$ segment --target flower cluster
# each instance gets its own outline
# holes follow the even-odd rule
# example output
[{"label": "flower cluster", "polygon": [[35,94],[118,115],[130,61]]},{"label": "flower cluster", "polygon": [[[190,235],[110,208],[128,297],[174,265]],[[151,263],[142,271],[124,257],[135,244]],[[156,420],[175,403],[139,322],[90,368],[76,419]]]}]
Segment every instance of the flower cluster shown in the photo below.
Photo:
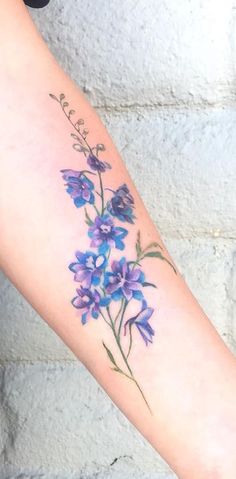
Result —
[{"label": "flower cluster", "polygon": [[[74,273],[74,281],[81,284],[76,290],[76,295],[72,300],[73,306],[82,312],[82,324],[86,324],[90,317],[96,319],[102,314],[103,308],[108,308],[113,301],[125,301],[127,305],[133,299],[144,302],[143,289],[145,282],[144,272],[133,262],[128,262],[124,255],[118,260],[114,260],[109,263],[109,258],[113,249],[124,250],[125,246],[124,240],[128,234],[128,230],[116,224],[116,220],[125,223],[134,223],[134,199],[125,183],[115,190],[105,189],[113,194],[104,202],[104,190],[102,185],[100,193],[97,192],[98,199],[102,200],[103,207],[99,212],[99,205],[96,205],[96,192],[95,185],[87,175],[96,171],[99,175],[112,167],[108,163],[97,158],[94,154],[90,153],[87,158],[87,164],[93,171],[79,171],[68,169],[60,170],[66,183],[66,190],[77,208],[88,206],[94,207],[95,215],[92,219],[86,211],[88,222],[88,234],[91,250],[84,252],[79,251],[75,253],[76,260],[69,265],[69,269]],[[146,344],[150,342],[150,338],[154,333],[148,322],[149,317],[145,316],[146,320],[141,323],[140,314],[136,317],[128,319],[124,326],[124,334],[125,336],[128,323],[130,328],[134,323]],[[144,306],[141,314],[144,316]],[[145,309],[150,312],[150,307]]]},{"label": "flower cluster", "polygon": [[[76,250],[74,261],[68,266],[74,277],[74,281],[78,285],[75,296],[72,300],[72,305],[81,313],[81,321],[83,325],[87,324],[91,318],[96,319],[101,318],[110,326],[120,353],[120,358],[118,362],[108,347],[102,342],[114,371],[118,372],[135,382],[146,404],[150,408],[143,392],[136,379],[128,362],[128,357],[131,351],[133,342],[133,331],[137,331],[146,346],[152,342],[155,331],[149,322],[155,310],[148,306],[144,296],[144,287],[157,287],[147,281],[140,265],[145,258],[156,258],[166,261],[176,273],[174,266],[162,253],[162,248],[157,242],[152,242],[143,249],[138,231],[135,245],[136,257],[128,261],[124,253],[125,247],[125,240],[128,234],[128,229],[124,227],[124,223],[128,225],[134,224],[136,218],[134,212],[135,208],[134,199],[126,184],[122,184],[115,189],[104,187],[103,181],[104,175],[111,168],[111,164],[105,160],[99,158],[99,153],[105,152],[105,146],[101,143],[91,146],[87,140],[88,130],[83,127],[85,121],[81,118],[73,122],[72,117],[76,112],[69,107],[69,103],[65,100],[65,96],[62,92],[58,97],[50,93],[50,97],[58,103],[73,129],[71,136],[75,141],[73,148],[85,157],[86,169],[81,170],[65,169],[61,170],[66,189],[76,208],[80,208],[84,211],[88,237],[89,248],[86,252]],[[137,314],[130,316],[130,311],[135,309],[128,306],[136,300]],[[119,259],[118,252],[122,250],[122,255]],[[122,340],[126,335],[125,346]],[[128,338],[128,351],[126,350]]]},{"label": "flower cluster", "polygon": [[[146,306],[143,294],[143,288],[145,284],[144,274],[140,267],[133,261],[128,262],[124,255],[118,260],[114,260],[109,263],[109,258],[113,249],[124,250],[125,246],[124,240],[129,232],[126,228],[116,225],[115,221],[134,223],[134,200],[126,184],[121,185],[115,190],[105,189],[112,193],[105,203],[104,190],[101,177],[102,173],[111,168],[111,164],[96,157],[91,149],[87,157],[87,164],[91,170],[78,171],[70,169],[61,170],[62,176],[66,183],[66,190],[77,208],[88,206],[93,207],[96,214],[92,220],[86,209],[86,216],[88,224],[88,236],[90,240],[90,246],[94,251],[89,250],[85,252],[79,251],[75,253],[76,260],[69,265],[69,269],[74,273],[74,281],[78,283],[80,287],[76,289],[76,295],[72,300],[73,306],[82,312],[82,324],[86,324],[90,317],[96,319],[102,314],[103,308],[108,308],[113,301],[124,301],[127,306],[133,298],[142,302],[142,310],[134,317],[127,319],[123,327],[125,336],[128,324],[130,330],[132,326],[136,326],[146,344],[151,341],[154,332],[148,321],[154,311]],[[94,175],[95,170],[99,176],[101,191],[97,193],[94,183],[88,178],[89,174]],[[102,204],[101,212],[96,202],[96,193]]]}]

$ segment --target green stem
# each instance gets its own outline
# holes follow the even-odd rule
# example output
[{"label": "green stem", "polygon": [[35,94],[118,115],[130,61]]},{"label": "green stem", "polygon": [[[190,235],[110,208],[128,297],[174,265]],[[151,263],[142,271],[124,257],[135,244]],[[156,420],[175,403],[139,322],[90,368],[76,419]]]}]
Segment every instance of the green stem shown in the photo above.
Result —
[{"label": "green stem", "polygon": [[126,358],[127,356],[127,359],[129,355],[131,350],[132,344],[132,332],[131,327],[132,327],[130,323],[129,328],[129,334],[130,334],[129,338],[130,342],[129,341],[129,346],[127,354]]},{"label": "green stem", "polygon": [[112,330],[113,329],[111,325],[107,320],[101,310],[100,309],[100,313],[104,320],[109,326],[109,328],[110,326]]},{"label": "green stem", "polygon": [[104,192],[102,180],[101,173],[102,172],[98,171],[98,175],[99,179],[101,196],[101,216],[103,216],[104,210]]},{"label": "green stem", "polygon": [[121,354],[125,364],[130,374],[131,378],[136,385],[140,392],[151,414],[152,414],[151,408],[150,407],[141,388],[138,383],[133,374],[121,345],[119,336],[116,333],[114,323],[111,316],[110,312],[109,307],[106,307],[107,311],[111,324],[111,325],[115,339]]},{"label": "green stem", "polygon": [[119,317],[123,307],[123,298],[121,301],[121,304],[118,312],[114,320],[114,324],[116,324],[117,320]]},{"label": "green stem", "polygon": [[93,204],[93,206],[95,210],[97,215],[100,216],[100,214],[95,204]]},{"label": "green stem", "polygon": [[118,330],[118,335],[120,339],[120,337],[121,329],[122,325],[125,312],[128,304],[127,300],[125,300],[124,303],[123,310],[121,316],[120,322]]}]

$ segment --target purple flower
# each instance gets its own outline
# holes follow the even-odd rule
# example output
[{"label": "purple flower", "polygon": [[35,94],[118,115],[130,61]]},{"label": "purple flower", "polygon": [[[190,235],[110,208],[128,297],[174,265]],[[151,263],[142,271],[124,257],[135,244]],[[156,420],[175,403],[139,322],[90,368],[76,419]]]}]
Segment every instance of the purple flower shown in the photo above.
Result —
[{"label": "purple flower", "polygon": [[111,169],[111,165],[108,163],[100,160],[92,153],[88,155],[87,162],[91,169],[97,171],[101,173],[105,172],[106,169]]},{"label": "purple flower", "polygon": [[108,203],[107,207],[109,212],[116,217],[121,221],[126,221],[130,223],[134,223],[135,216],[133,215],[134,201],[133,197],[130,193],[128,188],[126,184],[122,184],[114,193],[114,195]]},{"label": "purple flower", "polygon": [[82,282],[85,288],[90,288],[91,284],[95,285],[99,284],[103,269],[106,267],[107,261],[105,255],[96,255],[95,253],[88,251],[85,253],[78,251],[75,253],[77,260],[77,262],[72,263],[68,266],[70,270],[75,273],[74,278],[75,281]]},{"label": "purple flower", "polygon": [[119,261],[114,260],[111,265],[112,272],[106,272],[104,279],[104,285],[107,292],[113,300],[119,300],[124,297],[128,301],[133,298],[140,300],[144,297],[141,291],[142,286],[144,282],[144,275],[140,268],[133,268],[129,265],[123,256]]},{"label": "purple flower", "polygon": [[88,229],[88,234],[91,239],[92,237],[91,246],[99,249],[99,254],[104,254],[112,247],[119,248],[117,249],[123,250],[124,248],[123,238],[129,233],[126,229],[119,227],[115,227],[112,218],[108,214],[104,214],[106,215],[96,217],[93,225]]},{"label": "purple flower", "polygon": [[126,321],[124,325],[124,335],[126,335],[126,331],[127,325],[129,325],[130,329],[134,323],[143,339],[145,343],[147,347],[148,343],[152,343],[152,337],[153,337],[155,333],[149,322],[148,322],[154,311],[154,309],[146,306],[148,305],[144,299],[142,302],[142,308],[140,312],[135,316]]},{"label": "purple flower", "polygon": [[63,179],[67,182],[66,187],[67,185],[67,191],[70,195],[74,202],[75,206],[79,208],[87,203],[93,204],[95,199],[93,191],[94,189],[94,185],[82,172],[69,169],[61,170],[63,174]]},{"label": "purple flower", "polygon": [[110,298],[102,298],[100,294],[96,289],[93,291],[90,290],[81,286],[80,289],[77,289],[77,296],[73,298],[72,303],[74,307],[83,311],[81,321],[84,325],[90,317],[97,319],[99,316],[100,311],[100,307],[106,306],[109,304]]}]

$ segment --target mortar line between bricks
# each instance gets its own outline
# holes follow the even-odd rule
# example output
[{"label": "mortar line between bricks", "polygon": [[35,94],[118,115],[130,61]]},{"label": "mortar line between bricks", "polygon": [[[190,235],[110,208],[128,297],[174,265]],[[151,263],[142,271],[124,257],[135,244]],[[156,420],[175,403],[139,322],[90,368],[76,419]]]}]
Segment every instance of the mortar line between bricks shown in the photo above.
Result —
[{"label": "mortar line between bricks", "polygon": [[176,110],[191,111],[191,112],[195,110],[200,111],[212,110],[212,111],[220,109],[232,108],[235,107],[235,100],[232,100],[228,102],[222,101],[223,102],[207,103],[175,103],[171,104],[167,103],[157,103],[137,104],[111,105],[99,105],[93,104],[94,108],[99,111],[112,112],[133,112],[145,109],[149,111],[162,110],[168,111],[169,110]]},{"label": "mortar line between bricks", "polygon": [[13,364],[31,364],[31,365],[44,363],[45,364],[55,363],[62,364],[60,363],[73,364],[78,364],[76,363],[82,364],[82,363],[79,359],[75,358],[75,359],[54,358],[39,358],[33,359],[21,358],[17,358],[15,359],[0,359],[0,369],[3,368],[8,365]]}]

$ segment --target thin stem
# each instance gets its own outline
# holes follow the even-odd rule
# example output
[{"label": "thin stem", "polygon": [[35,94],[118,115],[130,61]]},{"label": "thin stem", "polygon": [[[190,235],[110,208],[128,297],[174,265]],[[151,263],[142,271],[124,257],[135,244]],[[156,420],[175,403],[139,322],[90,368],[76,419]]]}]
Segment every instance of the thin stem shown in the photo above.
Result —
[{"label": "thin stem", "polygon": [[107,255],[107,261],[109,258],[111,253],[111,249],[110,247]]},{"label": "thin stem", "polygon": [[118,318],[119,317],[123,307],[123,302],[124,302],[123,298],[122,298],[120,307],[118,312],[114,320],[114,323],[115,325]]},{"label": "thin stem", "polygon": [[120,322],[118,330],[118,335],[120,338],[121,329],[122,325],[125,312],[128,304],[127,300],[125,300],[124,303],[123,310],[121,316]]},{"label": "thin stem", "polygon": [[62,104],[62,101],[60,101],[60,103],[62,110],[69,121],[71,125],[72,125],[75,130],[80,136],[86,145],[92,155],[93,153],[92,148],[91,148],[86,139],[82,134],[79,129],[78,130],[68,114],[67,113],[64,108]]},{"label": "thin stem", "polygon": [[104,320],[111,328],[112,330],[112,327],[109,321],[108,322],[104,315],[102,311],[100,309],[100,313]]},{"label": "thin stem", "polygon": [[100,216],[100,214],[95,204],[93,204],[93,206],[95,210],[97,215]]},{"label": "thin stem", "polygon": [[101,216],[103,216],[104,210],[104,193],[102,180],[101,173],[102,172],[98,171],[98,174],[100,186],[101,204]]},{"label": "thin stem", "polygon": [[129,344],[129,348],[127,353],[127,357],[126,355],[127,359],[129,355],[131,350],[132,344],[132,331],[131,329],[132,327],[130,323],[129,328],[129,335],[130,333],[129,340],[130,340]]},{"label": "thin stem", "polygon": [[84,208],[85,214],[85,218],[90,222],[91,222],[92,225],[93,221],[92,220],[88,213],[86,208]]},{"label": "thin stem", "polygon": [[123,359],[130,374],[131,378],[136,385],[140,392],[151,414],[152,414],[151,408],[150,407],[141,388],[138,383],[134,376],[131,368],[130,367],[124,352],[121,345],[119,336],[116,333],[114,323],[111,316],[110,312],[109,307],[105,308],[107,309],[108,315],[111,322],[112,329],[119,349]]}]

